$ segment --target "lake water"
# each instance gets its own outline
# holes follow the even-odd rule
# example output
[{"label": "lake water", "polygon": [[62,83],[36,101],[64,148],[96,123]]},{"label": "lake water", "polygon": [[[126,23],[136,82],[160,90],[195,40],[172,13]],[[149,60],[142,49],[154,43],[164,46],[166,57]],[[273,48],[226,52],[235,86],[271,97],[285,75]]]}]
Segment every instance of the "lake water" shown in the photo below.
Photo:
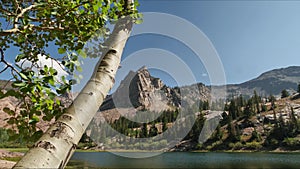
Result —
[{"label": "lake water", "polygon": [[[73,156],[69,165],[77,166],[79,169],[84,167],[89,168],[201,168],[205,169],[210,168],[235,169],[257,169],[261,168],[284,169],[300,168],[300,153],[218,153],[180,152],[171,152],[160,154],[160,155],[148,158],[137,159],[118,156],[108,152],[76,152]],[[144,155],[146,154],[140,153],[134,153],[135,156]]]}]

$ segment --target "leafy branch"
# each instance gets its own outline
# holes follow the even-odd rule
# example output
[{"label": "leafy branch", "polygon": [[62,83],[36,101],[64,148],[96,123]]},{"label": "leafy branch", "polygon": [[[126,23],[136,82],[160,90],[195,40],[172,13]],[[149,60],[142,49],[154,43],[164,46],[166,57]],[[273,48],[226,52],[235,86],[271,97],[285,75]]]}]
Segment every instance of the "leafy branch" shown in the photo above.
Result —
[{"label": "leafy branch", "polygon": [[[0,17],[6,21],[0,24],[0,61],[4,66],[0,73],[10,70],[12,85],[13,89],[5,92],[7,93],[0,92],[0,98],[7,97],[16,97],[20,102],[20,111],[6,109],[7,114],[12,115],[12,120],[6,122],[10,124],[16,126],[19,132],[17,137],[30,138],[37,136],[40,131],[36,128],[36,124],[41,120],[50,121],[59,117],[64,111],[66,106],[60,96],[65,94],[70,91],[74,81],[71,76],[76,71],[82,70],[78,59],[82,56],[99,57],[101,50],[107,48],[96,45],[93,46],[94,51],[87,51],[83,48],[87,42],[96,35],[100,36],[99,41],[105,39],[110,33],[108,23],[114,24],[119,19],[129,15],[134,15],[136,19],[140,17],[136,9],[137,3],[131,5],[125,0],[86,0],[82,1],[74,0],[51,0],[43,1],[3,0],[0,9]],[[58,64],[60,68],[69,74],[65,76],[59,77],[58,72],[52,65],[38,65],[40,56],[45,56]],[[15,63],[9,63],[5,57],[8,47],[19,52],[15,58]],[[54,44],[57,49],[55,52],[47,47]],[[24,67],[25,62],[31,63],[30,66]],[[63,59],[58,60],[55,55]]]}]

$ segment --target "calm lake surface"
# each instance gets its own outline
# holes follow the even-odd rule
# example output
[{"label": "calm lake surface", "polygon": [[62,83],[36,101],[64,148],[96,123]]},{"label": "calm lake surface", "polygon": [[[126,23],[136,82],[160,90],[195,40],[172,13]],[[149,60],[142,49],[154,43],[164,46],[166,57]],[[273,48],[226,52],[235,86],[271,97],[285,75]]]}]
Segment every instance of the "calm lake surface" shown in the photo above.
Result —
[{"label": "calm lake surface", "polygon": [[[69,165],[74,166],[81,168],[85,167],[88,168],[204,168],[211,168],[234,169],[238,169],[242,168],[249,169],[261,168],[284,169],[300,168],[300,153],[218,153],[180,152],[172,152],[164,153],[154,157],[138,159],[122,157],[108,152],[76,152],[73,156]],[[146,154],[140,153],[134,153],[134,155],[144,155]]]}]

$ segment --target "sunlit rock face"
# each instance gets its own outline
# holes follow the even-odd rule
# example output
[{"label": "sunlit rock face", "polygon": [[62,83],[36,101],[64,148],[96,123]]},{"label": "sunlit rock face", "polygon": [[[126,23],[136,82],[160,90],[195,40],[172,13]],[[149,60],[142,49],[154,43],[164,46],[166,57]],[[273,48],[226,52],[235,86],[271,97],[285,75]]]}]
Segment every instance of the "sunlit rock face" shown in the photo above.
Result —
[{"label": "sunlit rock face", "polygon": [[125,79],[121,81],[120,85],[116,91],[113,95],[107,97],[106,101],[104,103],[101,107],[101,110],[105,110],[113,108],[135,108],[139,110],[145,109],[155,111],[159,111],[163,110],[168,109],[170,105],[174,105],[179,103],[174,103],[175,98],[173,98],[172,92],[174,93],[171,88],[167,87],[159,78],[155,78],[151,76],[147,68],[143,67],[136,72],[130,71],[129,73],[125,78]]}]

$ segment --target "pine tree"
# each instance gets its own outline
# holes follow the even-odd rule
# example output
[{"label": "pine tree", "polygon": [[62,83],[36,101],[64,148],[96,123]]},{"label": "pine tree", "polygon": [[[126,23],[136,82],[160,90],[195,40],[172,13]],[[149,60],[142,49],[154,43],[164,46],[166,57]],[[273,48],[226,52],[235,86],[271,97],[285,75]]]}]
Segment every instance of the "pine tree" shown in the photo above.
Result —
[{"label": "pine tree", "polygon": [[243,114],[245,115],[246,119],[250,119],[250,117],[252,117],[251,105],[248,104],[252,102],[248,102],[245,108],[244,109]]},{"label": "pine tree", "polygon": [[235,129],[232,121],[232,117],[230,115],[227,122],[227,128],[229,135],[230,139],[232,139],[236,132],[235,133]]},{"label": "pine tree", "polygon": [[259,104],[261,99],[260,98],[257,94],[256,90],[254,90],[254,99],[253,97],[256,108],[256,112],[257,114],[260,113],[260,108]]},{"label": "pine tree", "polygon": [[234,99],[232,99],[229,106],[229,113],[231,116],[233,120],[237,118],[238,117],[237,108],[236,104]]},{"label": "pine tree", "polygon": [[299,125],[297,120],[295,116],[295,113],[293,107],[291,107],[291,115],[292,127],[291,128],[295,130],[295,133],[298,133],[299,129]]},{"label": "pine tree", "polygon": [[152,123],[152,124],[149,131],[149,137],[153,137],[157,135],[158,134],[158,130],[156,126],[155,127],[155,123]]},{"label": "pine tree", "polygon": [[[195,141],[198,141],[200,133],[205,131],[206,129],[208,132],[209,128],[209,126],[205,126],[208,127],[204,129],[203,126],[206,119],[205,118],[203,113],[200,113],[197,118],[189,134],[191,139]],[[190,122],[186,122],[188,123],[192,123],[192,121],[193,121],[191,116],[188,116],[190,117],[186,120]]]},{"label": "pine tree", "polygon": [[221,140],[223,136],[223,132],[221,130],[220,124],[219,124],[216,129],[215,138],[215,139],[220,140]]},{"label": "pine tree", "polygon": [[203,104],[202,110],[209,110],[209,102],[208,101],[204,101]]},{"label": "pine tree", "polygon": [[167,120],[166,116],[163,117],[162,126],[162,132],[166,131],[168,129],[167,124]]},{"label": "pine tree", "polygon": [[141,139],[142,138],[144,138],[148,137],[148,134],[147,123],[143,123],[142,130],[140,134]]},{"label": "pine tree", "polygon": [[235,135],[235,139],[236,141],[240,141],[241,139],[241,132],[239,127],[237,123],[235,126],[236,131]]},{"label": "pine tree", "polygon": [[271,110],[274,110],[276,107],[276,103],[275,105],[276,98],[272,95],[269,96],[269,100],[271,103]]},{"label": "pine tree", "polygon": [[140,133],[139,132],[139,130],[135,130],[135,134],[134,132],[135,136],[135,138],[139,138],[138,137]]},{"label": "pine tree", "polygon": [[276,114],[275,107],[274,109],[272,105],[273,113],[273,117],[275,125],[275,129],[276,128],[278,127],[278,123]]},{"label": "pine tree", "polygon": [[252,133],[251,139],[249,140],[254,141],[259,141],[257,142],[261,141],[261,137],[259,133],[258,133],[256,129],[254,129],[254,131]]},{"label": "pine tree", "polygon": [[285,89],[283,90],[282,90],[281,94],[281,98],[285,98],[289,96],[289,94],[287,90]]},{"label": "pine tree", "polygon": [[285,139],[283,138],[287,137],[287,132],[288,130],[282,115],[280,112],[279,121],[278,119],[279,123],[279,128],[280,134],[279,132],[280,138],[280,140]]},{"label": "pine tree", "polygon": [[245,101],[242,95],[241,94],[238,98],[238,104],[236,104],[240,107],[244,107],[245,105]]}]

